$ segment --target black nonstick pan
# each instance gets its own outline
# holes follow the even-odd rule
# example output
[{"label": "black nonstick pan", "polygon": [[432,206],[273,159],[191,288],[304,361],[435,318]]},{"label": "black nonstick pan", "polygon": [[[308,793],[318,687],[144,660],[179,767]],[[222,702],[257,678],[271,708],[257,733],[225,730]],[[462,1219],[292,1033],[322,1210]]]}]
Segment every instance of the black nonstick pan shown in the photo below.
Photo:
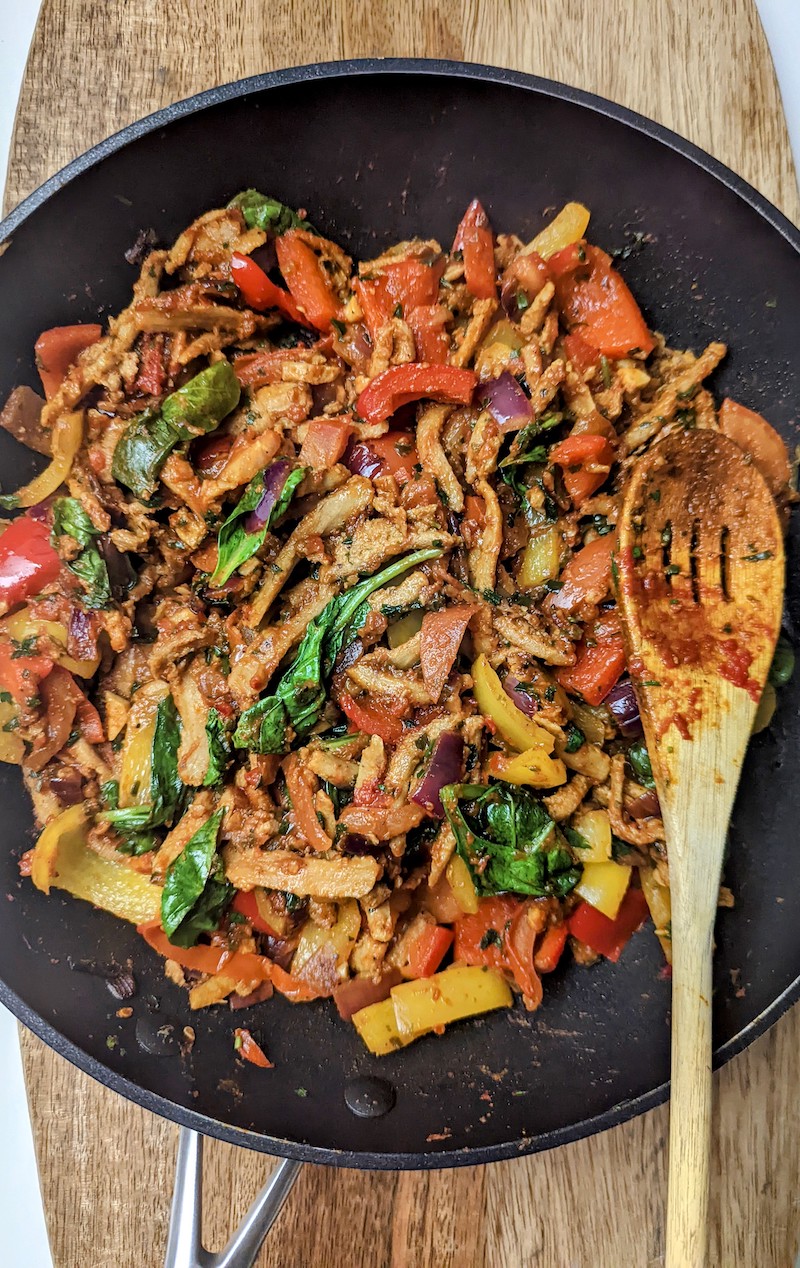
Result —
[{"label": "black nonstick pan", "polygon": [[[722,338],[732,349],[713,386],[764,412],[795,450],[800,389],[800,233],[757,193],[720,164],[657,125],[582,92],[510,72],[447,62],[345,62],[285,71],[222,87],[161,111],[90,151],[37,191],[0,226],[0,398],[19,382],[37,383],[32,351],[38,332],[51,325],[102,319],[124,306],[135,274],[123,256],[143,227],[167,242],[198,214],[250,185],[307,208],[312,222],[358,257],[416,233],[449,242],[465,205],[479,196],[498,230],[534,235],[550,210],[576,198],[592,208],[591,240],[622,253],[620,265],[652,325],[680,348]],[[0,785],[5,828],[0,870],[5,901],[0,928],[0,999],[41,1038],[90,1074],[147,1108],[206,1134],[293,1159],[371,1168],[422,1168],[486,1162],[553,1146],[607,1128],[659,1103],[667,1093],[669,988],[658,943],[650,932],[635,937],[619,964],[559,970],[548,979],[543,1007],[531,1016],[517,1009],[458,1026],[385,1059],[369,1057],[355,1033],[325,1002],[297,1008],[280,998],[244,1018],[265,1039],[275,1070],[240,1070],[232,1058],[230,1013],[219,1008],[190,1015],[184,993],[164,980],[161,961],[129,926],[63,895],[46,898],[18,876],[18,856],[33,843],[32,815],[16,769],[2,767]],[[782,691],[775,723],[752,743],[733,822],[726,876],[737,905],[718,917],[715,977],[715,1054],[720,1063],[746,1046],[800,996],[800,921],[795,910],[797,825],[800,820],[800,679]],[[138,985],[133,1018],[123,1021],[101,975],[78,971],[79,962],[126,965],[130,959]],[[800,617],[799,518],[794,517],[788,545],[787,625],[790,633]],[[0,461],[4,489],[24,483],[35,462],[2,433]],[[180,1053],[181,1028],[190,1022],[197,1034],[191,1053]]]}]

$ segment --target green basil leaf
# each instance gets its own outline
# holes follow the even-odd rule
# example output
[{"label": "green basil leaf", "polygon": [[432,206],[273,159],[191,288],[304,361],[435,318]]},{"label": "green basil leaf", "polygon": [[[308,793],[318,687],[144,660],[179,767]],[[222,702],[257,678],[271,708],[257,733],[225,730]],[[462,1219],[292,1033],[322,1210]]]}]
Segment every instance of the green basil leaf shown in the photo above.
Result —
[{"label": "green basil leaf", "polygon": [[164,400],[158,413],[147,409],[131,422],[117,443],[112,462],[112,473],[115,479],[133,492],[138,498],[149,499],[155,491],[158,476],[169,454],[179,442],[196,434],[212,432],[238,404],[241,390],[232,366],[226,361],[220,361],[204,370]]},{"label": "green basil leaf", "polygon": [[208,367],[170,395],[166,397],[161,406],[161,417],[169,425],[177,429],[182,437],[187,438],[198,433],[212,432],[228,414],[239,404],[241,388],[232,366],[227,360],[222,360]]},{"label": "green basil leaf", "polygon": [[218,927],[220,919],[234,892],[233,888],[225,878],[220,859],[216,852],[217,839],[224,812],[221,807],[194,833],[180,854],[168,868],[161,898],[161,923],[166,934],[175,945],[185,947],[194,945],[201,933],[214,931]]},{"label": "green basil leaf", "polygon": [[206,722],[205,730],[208,743],[209,755],[209,763],[203,786],[210,787],[222,782],[224,773],[232,755],[232,744],[230,732],[225,722],[216,709],[212,708],[209,712]]},{"label": "green basil leaf", "polygon": [[119,834],[127,836],[172,822],[183,803],[185,787],[178,773],[177,755],[181,740],[181,724],[172,696],[168,695],[158,703],[151,754],[150,804],[105,810],[101,817],[111,824]]},{"label": "green basil leaf", "polygon": [[69,566],[71,571],[81,580],[86,590],[82,598],[85,607],[92,609],[105,609],[113,602],[107,565],[95,546],[87,546]]},{"label": "green basil leaf", "polygon": [[89,546],[94,538],[100,535],[100,533],[79,501],[72,497],[63,497],[55,500],[53,504],[53,527],[51,537],[55,545],[60,535],[69,535],[83,548]]},{"label": "green basil leaf", "polygon": [[300,217],[290,208],[276,199],[268,197],[253,189],[248,189],[238,194],[229,202],[228,206],[240,209],[249,228],[259,228],[276,236],[280,236],[289,229],[300,228],[312,233],[317,232],[308,221]]},{"label": "green basil leaf", "polygon": [[341,648],[349,642],[365,620],[368,612],[367,598],[374,592],[422,562],[442,556],[441,548],[429,547],[397,560],[372,577],[363,580],[341,595],[336,596],[309,624],[292,666],[281,679],[273,695],[257,702],[242,714],[234,738],[234,746],[262,753],[288,752],[286,737],[287,722],[291,724],[297,736],[306,736],[320,719],[327,700],[325,680],[330,673]]},{"label": "green basil leaf", "polygon": [[242,564],[255,555],[263,544],[269,531],[286,512],[296,488],[303,482],[308,468],[300,467],[289,472],[280,495],[263,528],[255,532],[248,532],[245,527],[246,518],[258,505],[264,490],[266,471],[260,472],[251,480],[237,505],[224,522],[218,534],[218,562],[209,583],[213,586],[222,586]]},{"label": "green basil leaf", "polygon": [[644,742],[638,742],[630,746],[627,753],[628,761],[638,782],[648,789],[654,789],[655,785],[650,758]]},{"label": "green basil leaf", "polygon": [[448,785],[441,792],[442,804],[456,839],[457,850],[470,869],[477,892],[482,895],[507,892],[537,896],[566,896],[579,881],[582,869],[575,860],[566,842],[540,801],[528,790],[498,783],[491,785]]}]

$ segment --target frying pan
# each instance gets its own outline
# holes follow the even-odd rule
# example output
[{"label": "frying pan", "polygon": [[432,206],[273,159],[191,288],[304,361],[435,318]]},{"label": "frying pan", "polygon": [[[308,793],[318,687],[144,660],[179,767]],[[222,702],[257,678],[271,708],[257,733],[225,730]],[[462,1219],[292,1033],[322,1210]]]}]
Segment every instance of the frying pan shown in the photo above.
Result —
[{"label": "frying pan", "polygon": [[[41,187],[0,225],[0,394],[21,382],[37,384],[31,349],[40,330],[54,324],[102,320],[125,305],[135,274],[123,257],[142,227],[169,241],[198,214],[251,185],[308,209],[310,220],[356,256],[374,255],[390,243],[419,234],[449,242],[465,205],[477,195],[488,209],[495,229],[532,237],[550,210],[577,198],[592,208],[591,240],[622,252],[621,266],[648,319],[674,346],[698,348],[713,337],[728,340],[731,350],[713,386],[764,412],[794,449],[800,384],[797,319],[800,308],[800,234],[780,213],[733,173],[666,129],[601,99],[545,80],[486,67],[440,62],[390,60],[335,63],[272,73],[218,88],[160,111],[91,150]],[[264,1040],[276,1067],[268,1077],[232,1062],[230,1013],[220,1008],[189,1015],[185,995],[165,980],[160,962],[128,925],[65,896],[45,897],[17,875],[17,859],[32,841],[32,814],[16,770],[1,768],[0,791],[6,826],[0,878],[9,897],[0,922],[0,998],[26,1025],[80,1068],[147,1108],[204,1133],[286,1158],[365,1168],[424,1168],[482,1163],[551,1147],[605,1129],[661,1102],[667,1095],[669,989],[657,940],[646,932],[633,939],[619,965],[559,969],[548,978],[542,1009],[530,1016],[517,1009],[457,1027],[385,1059],[374,1059],[326,1002],[296,1008],[281,998],[243,1017]],[[724,1062],[765,1030],[800,995],[800,925],[793,907],[800,786],[791,767],[800,742],[800,678],[783,690],[774,724],[752,744],[733,821],[726,879],[736,894],[736,910],[719,915],[715,969],[715,1060]],[[100,972],[130,960],[138,982],[133,1019],[122,1022]],[[0,468],[4,490],[29,479],[35,462],[4,434],[0,436]],[[797,516],[788,540],[787,626],[791,634],[800,614]],[[193,1050],[182,1055],[178,1041],[189,1020],[197,1033]]]}]

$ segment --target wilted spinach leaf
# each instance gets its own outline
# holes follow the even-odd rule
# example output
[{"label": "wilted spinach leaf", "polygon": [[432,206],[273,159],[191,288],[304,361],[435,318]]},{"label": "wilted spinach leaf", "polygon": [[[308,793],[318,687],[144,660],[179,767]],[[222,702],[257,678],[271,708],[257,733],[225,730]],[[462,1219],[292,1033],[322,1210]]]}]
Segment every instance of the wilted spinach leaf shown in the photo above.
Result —
[{"label": "wilted spinach leaf", "polygon": [[441,792],[442,804],[455,836],[458,852],[470,868],[477,892],[482,895],[508,892],[538,896],[563,896],[571,892],[580,878],[582,868],[574,859],[566,843],[540,801],[526,789],[497,783],[490,785],[447,785]]},{"label": "wilted spinach leaf", "polygon": [[234,888],[225,878],[221,860],[216,852],[217,839],[224,812],[221,807],[197,830],[168,869],[161,898],[161,923],[168,937],[178,947],[193,947],[201,933],[215,931],[233,895]]},{"label": "wilted spinach leaf", "polygon": [[234,738],[234,746],[262,753],[279,753],[287,751],[286,731],[290,723],[297,736],[306,736],[321,717],[327,698],[325,682],[342,647],[362,625],[368,613],[367,600],[372,593],[420,563],[441,556],[441,549],[432,547],[417,551],[389,565],[374,576],[365,579],[330,601],[319,615],[310,622],[293,664],[280,680],[274,694],[257,702],[242,714]]}]

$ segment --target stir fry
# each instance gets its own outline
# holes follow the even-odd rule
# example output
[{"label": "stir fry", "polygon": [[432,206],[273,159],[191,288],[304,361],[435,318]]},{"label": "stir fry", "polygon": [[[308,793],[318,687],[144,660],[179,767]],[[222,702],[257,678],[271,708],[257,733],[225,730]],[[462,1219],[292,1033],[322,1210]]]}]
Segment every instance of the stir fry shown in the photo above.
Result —
[{"label": "stir fry", "polygon": [[[494,231],[480,202],[471,202],[449,248],[432,239],[409,239],[358,265],[295,211],[251,189],[198,219],[166,250],[143,233],[128,258],[141,266],[130,305],[107,325],[65,325],[42,333],[35,350],[46,401],[26,387],[15,388],[0,416],[2,427],[48,460],[40,475],[1,502],[16,513],[0,534],[0,759],[21,766],[42,834],[20,868],[44,894],[55,886],[133,923],[193,1007],[253,1008],[278,992],[296,1003],[330,998],[375,1055],[389,1053],[450,1022],[514,1003],[534,1011],[567,948],[579,965],[618,957],[649,916],[669,961],[670,901],[664,831],[615,603],[615,526],[624,478],[646,446],[670,430],[719,427],[751,454],[784,510],[794,498],[785,444],[764,418],[728,398],[718,408],[706,382],[727,351],[719,341],[696,353],[671,350],[649,326],[609,252],[587,241],[589,210],[570,202],[529,242]],[[236,1045],[249,1061],[270,1065],[248,1029],[236,1028]],[[791,674],[792,649],[781,645],[772,676],[778,684]]]}]

